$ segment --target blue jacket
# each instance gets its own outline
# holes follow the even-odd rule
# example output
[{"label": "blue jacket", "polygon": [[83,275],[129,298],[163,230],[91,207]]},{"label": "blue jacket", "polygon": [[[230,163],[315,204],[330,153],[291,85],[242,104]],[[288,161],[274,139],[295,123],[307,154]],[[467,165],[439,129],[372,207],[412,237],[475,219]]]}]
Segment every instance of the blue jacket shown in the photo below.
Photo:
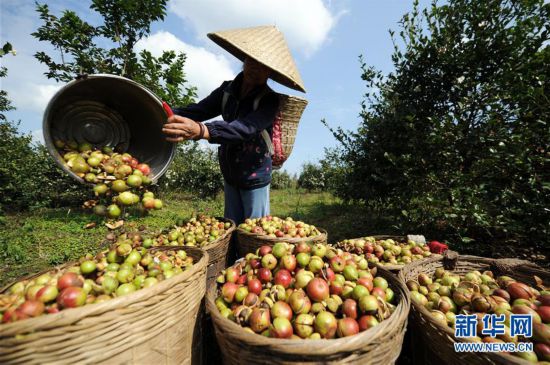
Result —
[{"label": "blue jacket", "polygon": [[[220,144],[218,155],[221,171],[227,183],[237,188],[244,189],[254,189],[263,187],[271,183],[272,162],[268,149],[261,135],[262,130],[267,129],[271,137],[272,131],[272,125],[279,107],[279,98],[267,85],[253,90],[243,99],[238,98],[243,76],[241,72],[233,81],[225,81],[208,96],[199,102],[180,109],[173,109],[174,113],[197,121],[204,121],[221,115],[224,92],[229,94],[222,116],[223,120],[217,120],[206,124],[210,135],[210,143]],[[257,110],[253,110],[254,99],[261,93],[266,93],[261,97]]]}]

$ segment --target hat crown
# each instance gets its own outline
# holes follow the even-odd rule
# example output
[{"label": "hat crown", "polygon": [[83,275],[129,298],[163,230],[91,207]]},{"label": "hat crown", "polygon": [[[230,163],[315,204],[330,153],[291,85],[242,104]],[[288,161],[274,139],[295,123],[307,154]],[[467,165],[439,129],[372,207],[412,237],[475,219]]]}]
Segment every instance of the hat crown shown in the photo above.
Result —
[{"label": "hat crown", "polygon": [[270,68],[273,71],[270,77],[276,81],[284,85],[297,90],[305,92],[305,88],[297,68],[291,54],[283,34],[274,26],[260,26],[256,27],[233,29],[209,33],[208,37],[239,59],[244,62],[246,57],[250,57]]}]

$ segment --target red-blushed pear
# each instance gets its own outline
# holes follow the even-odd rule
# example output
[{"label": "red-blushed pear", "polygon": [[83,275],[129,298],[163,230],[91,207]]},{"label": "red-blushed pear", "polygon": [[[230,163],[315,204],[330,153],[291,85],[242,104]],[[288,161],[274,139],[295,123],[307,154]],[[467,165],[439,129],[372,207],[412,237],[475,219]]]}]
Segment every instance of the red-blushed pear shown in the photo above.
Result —
[{"label": "red-blushed pear", "polygon": [[320,278],[315,278],[308,282],[307,289],[307,293],[311,300],[316,302],[320,302],[327,299],[330,295],[330,291],[329,286],[326,281]]},{"label": "red-blushed pear", "polygon": [[65,272],[57,281],[57,288],[61,291],[66,288],[71,287],[82,287],[84,282],[80,276],[73,272]]},{"label": "red-blushed pear", "polygon": [[155,199],[151,197],[145,197],[142,199],[142,203],[145,209],[150,210],[154,209],[155,207]]},{"label": "red-blushed pear", "polygon": [[143,163],[136,165],[136,168],[142,172],[145,176],[149,175],[151,172],[151,170],[148,164]]},{"label": "red-blushed pear", "polygon": [[36,300],[26,300],[17,308],[16,313],[18,316],[25,317],[36,317],[41,315],[44,313],[45,307],[43,302]]},{"label": "red-blushed pear", "polygon": [[86,302],[87,296],[85,291],[80,287],[67,287],[61,291],[57,299],[57,304],[62,308],[73,308],[83,306]]}]

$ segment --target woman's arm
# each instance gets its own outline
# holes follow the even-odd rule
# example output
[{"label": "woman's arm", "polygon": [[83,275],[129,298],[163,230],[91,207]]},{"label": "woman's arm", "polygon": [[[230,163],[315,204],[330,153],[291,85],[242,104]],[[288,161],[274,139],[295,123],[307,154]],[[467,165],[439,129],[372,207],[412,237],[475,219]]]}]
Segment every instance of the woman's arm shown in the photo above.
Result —
[{"label": "woman's arm", "polygon": [[233,121],[229,123],[223,120],[215,121],[205,124],[208,131],[208,139],[210,143],[223,144],[234,144],[251,138],[261,131],[270,127],[274,121],[279,105],[279,99],[277,93],[268,93],[262,97],[257,110],[251,112],[244,117]]},{"label": "woman's arm", "polygon": [[174,114],[197,121],[202,121],[210,119],[220,115],[221,113],[221,107],[223,95],[228,82],[226,81],[209,95],[197,103],[190,104],[186,107],[173,109]]},{"label": "woman's arm", "polygon": [[[243,118],[235,120],[229,123],[222,120],[211,122],[203,125],[202,129],[204,134],[201,137],[201,128],[197,120],[202,120],[199,118],[194,119],[188,116],[186,107],[183,113],[176,113],[176,115],[169,117],[167,122],[163,127],[163,131],[167,136],[167,140],[171,142],[180,142],[184,140],[202,138],[207,140],[211,143],[222,144],[234,144],[252,138],[259,132],[270,127],[274,120],[279,107],[279,98],[277,94],[273,93],[265,94],[261,99],[257,110],[251,112]],[[211,95],[213,101],[215,97],[216,90]],[[211,96],[209,96],[199,103],[200,104]],[[223,97],[223,89],[220,96]],[[220,102],[220,113],[221,111],[221,99]],[[210,99],[207,103],[213,102]],[[201,112],[203,116],[207,114]],[[175,109],[174,112],[181,110]]]}]

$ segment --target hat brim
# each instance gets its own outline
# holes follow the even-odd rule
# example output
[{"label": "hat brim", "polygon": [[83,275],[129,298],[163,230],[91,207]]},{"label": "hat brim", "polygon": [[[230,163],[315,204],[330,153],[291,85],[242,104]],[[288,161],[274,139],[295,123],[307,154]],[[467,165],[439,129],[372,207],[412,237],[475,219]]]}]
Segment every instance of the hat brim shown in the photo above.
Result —
[{"label": "hat brim", "polygon": [[292,89],[306,93],[305,88],[280,71],[274,68],[270,65],[266,63],[254,56],[247,53],[243,50],[225,39],[214,33],[210,33],[206,35],[214,42],[224,49],[237,58],[241,61],[244,62],[247,57],[249,57],[255,60],[263,65],[267,67],[271,70],[270,78],[279,83]]}]

